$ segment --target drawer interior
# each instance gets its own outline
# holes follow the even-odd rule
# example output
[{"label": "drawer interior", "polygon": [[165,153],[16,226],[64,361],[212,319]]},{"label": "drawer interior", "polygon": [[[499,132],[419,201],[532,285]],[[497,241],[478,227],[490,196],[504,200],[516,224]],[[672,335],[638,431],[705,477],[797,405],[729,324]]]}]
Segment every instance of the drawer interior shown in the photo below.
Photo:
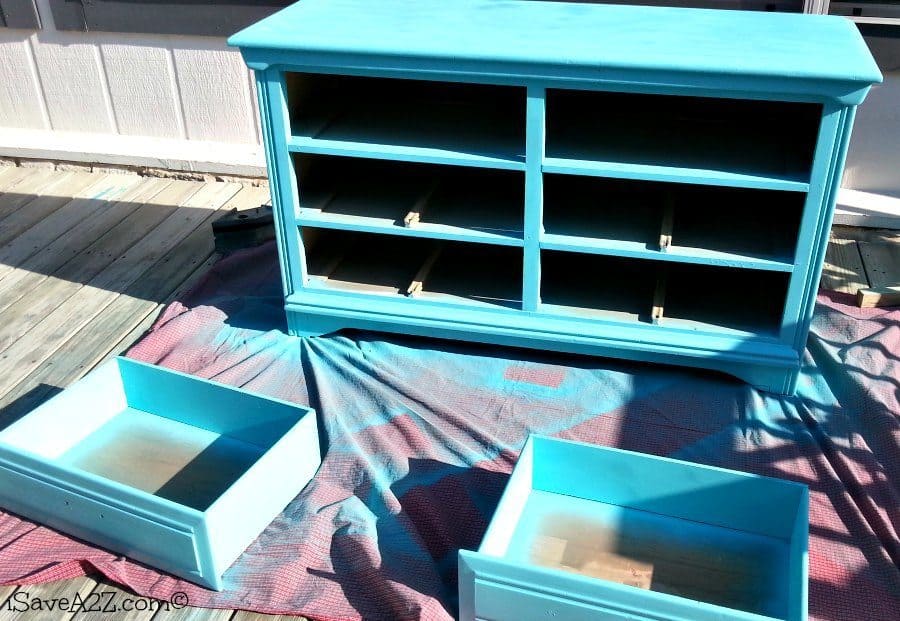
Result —
[{"label": "drawer interior", "polygon": [[547,93],[547,157],[729,172],[804,182],[810,181],[811,167],[822,109],[818,104],[771,101],[550,89]]},{"label": "drawer interior", "polygon": [[605,580],[778,619],[788,619],[790,546],[782,539],[546,491],[532,490],[516,525],[505,558],[517,564],[534,565]]},{"label": "drawer interior", "polygon": [[307,268],[311,284],[329,289],[358,293],[401,296],[426,300],[521,308],[522,249],[486,244],[451,242],[397,236],[306,228],[302,232],[307,261]]},{"label": "drawer interior", "polygon": [[199,510],[205,510],[218,498],[266,452],[266,448],[232,437],[133,408],[127,407],[85,439],[72,447],[60,458],[59,463],[85,471]]},{"label": "drawer interior", "polygon": [[798,236],[806,197],[804,193],[725,188],[709,186],[686,186],[673,193],[672,245],[679,248],[713,250],[739,255],[779,261],[790,264],[794,263]]},{"label": "drawer interior", "polygon": [[660,316],[656,320],[660,325],[694,330],[731,331],[774,337],[778,335],[790,277],[788,273],[667,262],[547,250],[541,253],[541,299],[543,312],[561,312],[589,318],[647,322],[654,321],[654,307],[658,307]]},{"label": "drawer interior", "polygon": [[82,471],[135,490],[139,490],[203,512],[222,496],[301,421],[308,411],[304,408],[123,358],[107,362],[61,394],[0,432],[0,444],[30,453],[45,462],[72,471]]},{"label": "drawer interior", "polygon": [[778,336],[785,304],[790,275],[786,273],[693,265],[676,264],[667,266],[663,324],[702,329],[708,326],[714,326],[770,336]]},{"label": "drawer interior", "polygon": [[287,72],[285,78],[293,136],[323,140],[452,150],[470,154],[524,160],[526,95],[523,87],[455,83],[389,78],[376,78]]},{"label": "drawer interior", "polygon": [[633,182],[595,177],[544,174],[544,199],[543,222],[544,231],[548,234],[634,242],[653,249],[658,242],[661,228],[665,201],[664,185],[650,182]]},{"label": "drawer interior", "polygon": [[380,225],[403,226],[408,215],[416,213],[415,222],[420,225],[433,225],[488,232],[521,239],[523,227],[524,181],[522,172],[423,164],[359,158],[295,154],[294,160],[297,176],[301,216],[312,216],[346,222],[360,222],[366,219]]},{"label": "drawer interior", "polygon": [[446,243],[441,245],[440,254],[432,269],[424,279],[421,295],[422,299],[449,300],[463,298],[482,305],[490,305],[516,309],[521,308],[522,265],[521,250],[512,248],[482,244],[466,244]]},{"label": "drawer interior", "polygon": [[358,293],[396,295],[406,291],[418,269],[428,256],[430,245],[428,240],[322,229],[304,228],[301,233],[306,256],[307,270],[310,280],[326,288]]},{"label": "drawer interior", "polygon": [[661,234],[669,234],[671,247],[687,251],[713,251],[792,264],[795,260],[796,244],[806,197],[804,193],[625,180],[546,174],[544,178],[544,232],[550,234],[639,244],[642,249],[660,250]]},{"label": "drawer interior", "polygon": [[545,311],[553,312],[560,311],[590,318],[636,321],[649,321],[656,279],[655,263],[624,258],[554,251],[541,251],[541,301]]}]

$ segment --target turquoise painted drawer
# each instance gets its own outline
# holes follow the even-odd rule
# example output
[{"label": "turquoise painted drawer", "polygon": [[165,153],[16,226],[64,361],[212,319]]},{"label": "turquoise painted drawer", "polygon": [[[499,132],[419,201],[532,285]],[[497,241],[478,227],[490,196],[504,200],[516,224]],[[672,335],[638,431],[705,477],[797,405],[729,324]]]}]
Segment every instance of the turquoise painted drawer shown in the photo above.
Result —
[{"label": "turquoise painted drawer", "polygon": [[304,488],[321,464],[316,412],[300,406],[120,357],[109,361],[0,433],[0,507],[213,589],[222,589],[222,574],[269,523]]},{"label": "turquoise painted drawer", "polygon": [[731,373],[765,390],[788,394],[795,390],[855,110],[881,76],[855,25],[839,17],[556,2],[476,0],[387,0],[302,0],[230,38],[255,74],[280,255],[289,331],[297,336],[316,336],[349,327],[701,367]]},{"label": "turquoise painted drawer", "polygon": [[527,442],[478,551],[461,551],[459,562],[460,621],[543,621],[555,619],[570,621],[626,620],[681,621],[804,621],[807,617],[808,489],[800,484],[631,452],[533,435]]}]

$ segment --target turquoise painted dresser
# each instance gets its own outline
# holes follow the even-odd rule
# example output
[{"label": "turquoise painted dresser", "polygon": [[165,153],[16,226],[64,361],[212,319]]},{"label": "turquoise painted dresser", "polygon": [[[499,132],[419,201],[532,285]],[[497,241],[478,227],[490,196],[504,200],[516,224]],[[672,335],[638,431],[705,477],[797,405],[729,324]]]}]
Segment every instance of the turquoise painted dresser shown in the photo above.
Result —
[{"label": "turquoise painted dresser", "polygon": [[694,366],[725,371],[770,392],[793,392],[812,312],[855,108],[881,76],[855,25],[840,17],[748,12],[499,0],[302,0],[230,38],[255,73],[274,206],[289,329],[294,335],[315,336],[348,327]]}]

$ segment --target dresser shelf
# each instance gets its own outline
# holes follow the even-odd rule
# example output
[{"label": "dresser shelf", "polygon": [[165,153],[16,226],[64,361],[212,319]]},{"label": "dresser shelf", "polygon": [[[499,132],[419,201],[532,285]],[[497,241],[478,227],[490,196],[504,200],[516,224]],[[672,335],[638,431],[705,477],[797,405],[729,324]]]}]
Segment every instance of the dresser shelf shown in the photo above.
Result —
[{"label": "dresser shelf", "polygon": [[412,12],[404,2],[385,0],[375,10],[362,0],[304,0],[231,38],[256,74],[276,218],[289,329],[296,336],[316,336],[344,328],[361,328],[703,367],[734,374],[767,391],[792,393],[797,379],[854,110],[880,75],[857,31],[839,18],[563,3],[420,0]]},{"label": "dresser shelf", "polygon": [[[521,251],[500,246],[478,245],[413,238],[394,238],[376,234],[304,229],[304,244],[307,250],[307,264],[311,286],[327,290],[369,295],[401,296],[414,301],[426,300],[451,304],[484,305],[521,310]],[[412,294],[411,287],[418,280],[423,283],[420,291]],[[422,267],[430,263],[425,275],[419,277]]]},{"label": "dresser shelf", "polygon": [[807,192],[821,107],[813,104],[658,95],[549,89],[546,96],[547,130],[545,170],[562,173],[686,182]]},{"label": "dresser shelf", "polygon": [[[369,232],[516,246],[523,246],[524,176],[519,172],[362,159],[319,156],[295,156],[294,165],[298,177],[299,199],[297,225]],[[406,223],[411,214],[415,214],[412,222]]]},{"label": "dresser shelf", "polygon": [[[797,193],[697,186],[545,174],[543,229],[540,246],[547,249],[691,263],[789,272],[793,270],[797,238],[805,197]],[[670,214],[670,244],[663,252],[660,243],[667,209]],[[754,217],[736,218],[736,213],[751,213]],[[781,224],[773,230],[772,221],[777,221]]]},{"label": "dresser shelf", "polygon": [[524,170],[525,124],[525,88],[419,81],[289,73],[286,77],[292,136],[288,146],[296,152],[370,157],[517,170]]}]

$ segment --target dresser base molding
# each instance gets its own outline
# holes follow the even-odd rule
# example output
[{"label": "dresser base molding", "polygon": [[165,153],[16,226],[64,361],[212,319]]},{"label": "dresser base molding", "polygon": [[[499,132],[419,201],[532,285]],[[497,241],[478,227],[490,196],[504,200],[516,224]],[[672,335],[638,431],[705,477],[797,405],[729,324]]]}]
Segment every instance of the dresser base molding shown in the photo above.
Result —
[{"label": "dresser base molding", "polygon": [[[564,353],[615,358],[643,362],[679,365],[717,371],[736,377],[761,390],[779,394],[792,394],[796,388],[800,367],[799,358],[793,349],[776,341],[761,343],[756,338],[744,340],[738,337],[707,336],[714,341],[709,347],[700,346],[702,340],[685,332],[683,339],[673,339],[671,333],[651,325],[624,326],[614,323],[602,324],[592,320],[562,319],[536,314],[525,316],[464,309],[453,314],[454,320],[439,316],[447,313],[424,314],[419,307],[415,313],[405,314],[395,309],[381,311],[349,308],[346,301],[337,306],[323,305],[316,295],[304,293],[292,295],[285,307],[290,335],[302,337],[317,337],[333,334],[345,328],[462,341],[467,341]],[[311,298],[315,303],[300,303],[293,300]]]}]

